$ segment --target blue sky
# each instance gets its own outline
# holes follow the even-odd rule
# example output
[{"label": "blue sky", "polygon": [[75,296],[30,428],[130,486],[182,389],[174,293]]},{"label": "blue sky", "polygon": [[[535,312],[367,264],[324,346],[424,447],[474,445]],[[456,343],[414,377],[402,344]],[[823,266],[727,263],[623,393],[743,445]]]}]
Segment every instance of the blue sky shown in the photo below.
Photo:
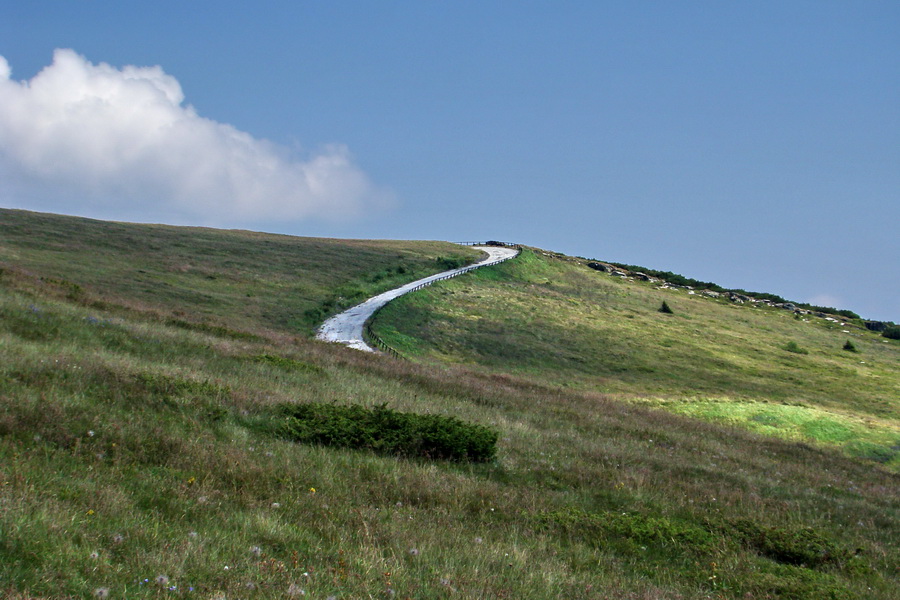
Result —
[{"label": "blue sky", "polygon": [[894,2],[259,2],[68,2],[8,3],[0,12],[0,52],[10,69],[0,103],[0,205],[103,218],[234,227],[309,236],[517,241],[575,255],[643,265],[718,283],[856,311],[869,318],[900,321],[900,4]]}]

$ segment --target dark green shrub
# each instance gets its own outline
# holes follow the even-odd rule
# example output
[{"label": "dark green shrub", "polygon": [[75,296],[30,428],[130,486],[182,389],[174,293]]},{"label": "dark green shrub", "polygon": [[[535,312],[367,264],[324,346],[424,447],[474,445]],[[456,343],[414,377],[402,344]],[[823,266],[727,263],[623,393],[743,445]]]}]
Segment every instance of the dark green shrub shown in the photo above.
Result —
[{"label": "dark green shrub", "polygon": [[661,306],[658,310],[659,312],[667,314],[674,314],[672,309],[669,306],[666,301],[663,301]]},{"label": "dark green shrub", "polygon": [[900,326],[888,326],[881,335],[886,338],[900,340]]},{"label": "dark green shrub", "polygon": [[449,270],[455,269],[459,268],[463,266],[467,263],[466,259],[462,257],[448,256],[443,256],[436,259],[437,264],[442,268]]},{"label": "dark green shrub", "polygon": [[343,405],[311,403],[281,406],[275,434],[299,442],[373,451],[380,454],[461,461],[487,462],[495,457],[498,432],[484,426],[466,423],[454,417],[398,412],[383,405],[372,408],[356,405]]},{"label": "dark green shrub", "polygon": [[635,513],[603,512],[591,513],[575,508],[538,514],[538,521],[544,525],[555,525],[571,536],[583,539],[591,543],[604,545],[617,539],[630,541],[636,544],[654,545],[662,547],[673,547],[680,550],[703,554],[714,552],[716,545],[716,537],[704,528],[683,520],[663,517],[657,517]]},{"label": "dark green shrub", "polygon": [[763,572],[755,573],[751,580],[746,582],[746,598],[770,598],[782,600],[862,600],[859,596],[850,590],[834,575],[790,565],[776,564]]},{"label": "dark green shrub", "polygon": [[858,352],[857,348],[855,346],[852,342],[851,340],[847,340],[843,346],[843,350],[851,352]]},{"label": "dark green shrub", "polygon": [[808,350],[803,348],[793,341],[789,341],[788,343],[783,346],[783,349],[790,352],[798,354],[809,354]]},{"label": "dark green shrub", "polygon": [[736,519],[730,521],[728,525],[737,538],[767,558],[789,565],[802,565],[813,568],[829,565],[841,565],[854,558],[854,553],[837,545],[823,534],[809,527],[793,529],[764,526],[749,519]]},{"label": "dark green shrub", "polygon": [[854,456],[881,463],[889,463],[898,453],[898,451],[884,445],[871,442],[862,441],[858,441],[849,442],[845,447],[848,453]]}]

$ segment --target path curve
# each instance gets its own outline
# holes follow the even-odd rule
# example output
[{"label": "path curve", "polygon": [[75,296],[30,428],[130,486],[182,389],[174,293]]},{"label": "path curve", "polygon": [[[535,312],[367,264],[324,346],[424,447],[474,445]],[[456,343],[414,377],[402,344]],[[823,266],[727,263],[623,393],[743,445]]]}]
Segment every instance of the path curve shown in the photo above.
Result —
[{"label": "path curve", "polygon": [[519,250],[515,248],[496,246],[474,246],[488,253],[488,257],[474,264],[429,276],[375,296],[362,303],[332,317],[325,321],[317,331],[316,339],[330,342],[341,343],[356,349],[371,352],[376,351],[365,342],[363,335],[365,322],[378,310],[394,299],[424,286],[465,273],[474,269],[499,263],[519,255]]}]

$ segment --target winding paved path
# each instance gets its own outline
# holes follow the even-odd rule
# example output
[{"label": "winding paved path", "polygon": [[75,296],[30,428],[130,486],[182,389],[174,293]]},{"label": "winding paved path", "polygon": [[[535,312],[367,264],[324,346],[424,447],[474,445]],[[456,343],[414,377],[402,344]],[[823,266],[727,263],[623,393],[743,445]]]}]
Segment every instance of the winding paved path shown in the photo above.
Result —
[{"label": "winding paved path", "polygon": [[355,349],[371,352],[376,351],[364,341],[363,332],[365,323],[375,312],[392,300],[414,290],[437,281],[454,277],[474,269],[499,263],[518,255],[518,249],[498,246],[475,246],[475,248],[485,251],[489,256],[481,261],[468,266],[436,274],[407,284],[401,287],[383,293],[326,320],[317,332],[317,339],[344,344]]}]

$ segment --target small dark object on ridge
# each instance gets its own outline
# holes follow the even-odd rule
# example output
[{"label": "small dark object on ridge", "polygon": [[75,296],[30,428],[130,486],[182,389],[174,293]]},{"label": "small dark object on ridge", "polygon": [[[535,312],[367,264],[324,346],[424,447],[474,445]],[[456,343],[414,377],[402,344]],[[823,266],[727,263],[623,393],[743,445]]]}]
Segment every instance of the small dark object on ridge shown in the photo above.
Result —
[{"label": "small dark object on ridge", "polygon": [[674,314],[673,310],[670,308],[666,301],[663,301],[661,306],[658,310],[659,312],[667,314]]}]

